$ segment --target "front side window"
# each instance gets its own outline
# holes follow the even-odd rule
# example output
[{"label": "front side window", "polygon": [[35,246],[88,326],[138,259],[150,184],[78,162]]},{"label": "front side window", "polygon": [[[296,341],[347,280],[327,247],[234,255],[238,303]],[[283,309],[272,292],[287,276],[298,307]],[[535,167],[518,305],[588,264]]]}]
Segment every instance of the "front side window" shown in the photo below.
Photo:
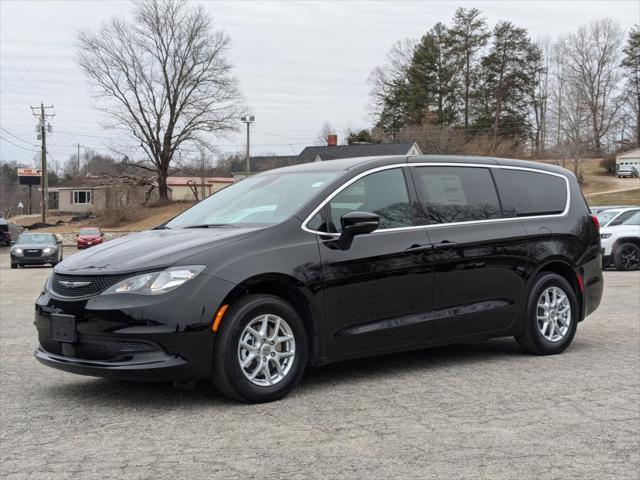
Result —
[{"label": "front side window", "polygon": [[623,225],[637,225],[640,217],[640,210],[632,210],[621,213],[610,223],[610,226]]},{"label": "front side window", "polygon": [[73,203],[76,204],[87,204],[91,203],[91,192],[89,191],[73,191]]},{"label": "front side window", "polygon": [[438,166],[430,167],[415,167],[417,178],[417,187],[422,191],[422,201],[423,209],[430,223],[452,223],[501,218],[502,214],[499,198],[489,169],[474,167],[442,167]]},{"label": "front side window", "polygon": [[[329,232],[341,232],[341,217],[346,213],[353,211],[358,211],[374,213],[380,217],[380,229],[407,227],[412,225],[412,220],[409,197],[403,173],[401,167],[372,173],[362,178],[347,187],[339,193],[330,201],[328,206],[330,219]],[[309,222],[309,226],[318,224],[315,217]]]},{"label": "front side window", "polygon": [[296,172],[250,176],[213,194],[168,222],[165,226],[169,228],[179,228],[192,226],[203,226],[266,225],[279,223],[293,216],[304,205],[336,178],[339,173],[332,171],[316,171],[314,172]]}]

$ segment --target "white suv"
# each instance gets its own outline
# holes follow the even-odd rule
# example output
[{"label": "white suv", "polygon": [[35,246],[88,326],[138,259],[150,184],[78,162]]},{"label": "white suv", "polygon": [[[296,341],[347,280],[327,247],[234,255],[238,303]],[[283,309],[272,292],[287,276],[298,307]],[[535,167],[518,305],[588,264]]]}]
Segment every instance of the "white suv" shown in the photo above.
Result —
[{"label": "white suv", "polygon": [[600,231],[603,260],[603,265],[608,266],[612,264],[619,270],[636,270],[640,268],[640,209],[634,208],[625,211],[619,214],[612,220],[607,223]]}]

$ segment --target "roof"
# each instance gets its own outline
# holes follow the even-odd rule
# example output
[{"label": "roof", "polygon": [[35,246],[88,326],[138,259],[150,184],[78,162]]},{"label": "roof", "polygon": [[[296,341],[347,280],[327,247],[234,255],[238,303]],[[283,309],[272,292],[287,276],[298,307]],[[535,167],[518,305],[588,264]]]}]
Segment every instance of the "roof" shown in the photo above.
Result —
[{"label": "roof", "polygon": [[415,142],[406,142],[404,143],[357,144],[332,146],[313,146],[307,147],[300,153],[299,158],[301,162],[314,162],[318,156],[322,160],[328,160],[348,158],[378,156],[407,155]]},{"label": "roof", "polygon": [[400,155],[393,156],[383,156],[350,158],[308,163],[271,170],[262,173],[259,175],[268,175],[274,173],[282,173],[304,171],[340,171],[356,169],[366,170],[387,165],[407,163],[435,163],[484,164],[522,167],[559,173],[565,176],[574,176],[570,171],[556,165],[524,160],[474,156],[448,155],[418,155],[414,156]]},{"label": "roof", "polygon": [[104,177],[90,176],[85,177],[76,177],[69,180],[61,184],[56,188],[92,188],[111,185],[113,184],[113,180]]},{"label": "roof", "polygon": [[[187,186],[191,184],[202,185],[202,177],[188,176],[169,176],[166,181],[168,186]],[[233,183],[234,179],[231,177],[205,177],[205,183],[209,184],[222,183]]]}]

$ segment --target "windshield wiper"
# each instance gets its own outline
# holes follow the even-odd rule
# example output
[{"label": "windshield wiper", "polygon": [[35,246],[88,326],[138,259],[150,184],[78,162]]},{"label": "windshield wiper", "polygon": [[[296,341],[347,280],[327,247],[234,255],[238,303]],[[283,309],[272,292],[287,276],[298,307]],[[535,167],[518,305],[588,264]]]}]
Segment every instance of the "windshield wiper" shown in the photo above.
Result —
[{"label": "windshield wiper", "polygon": [[204,224],[188,225],[181,228],[183,228],[187,229],[192,228],[219,228],[232,227],[234,228],[238,226],[234,224],[222,223],[213,223],[211,224]]}]

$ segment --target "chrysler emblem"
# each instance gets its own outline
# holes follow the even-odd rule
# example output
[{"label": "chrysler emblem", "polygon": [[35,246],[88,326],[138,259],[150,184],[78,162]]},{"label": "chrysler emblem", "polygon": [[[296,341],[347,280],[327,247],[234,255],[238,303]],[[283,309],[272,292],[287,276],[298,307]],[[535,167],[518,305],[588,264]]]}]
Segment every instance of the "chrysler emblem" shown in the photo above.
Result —
[{"label": "chrysler emblem", "polygon": [[89,285],[91,284],[91,282],[85,281],[84,282],[80,281],[59,281],[59,283],[65,287],[70,288],[77,288]]}]

